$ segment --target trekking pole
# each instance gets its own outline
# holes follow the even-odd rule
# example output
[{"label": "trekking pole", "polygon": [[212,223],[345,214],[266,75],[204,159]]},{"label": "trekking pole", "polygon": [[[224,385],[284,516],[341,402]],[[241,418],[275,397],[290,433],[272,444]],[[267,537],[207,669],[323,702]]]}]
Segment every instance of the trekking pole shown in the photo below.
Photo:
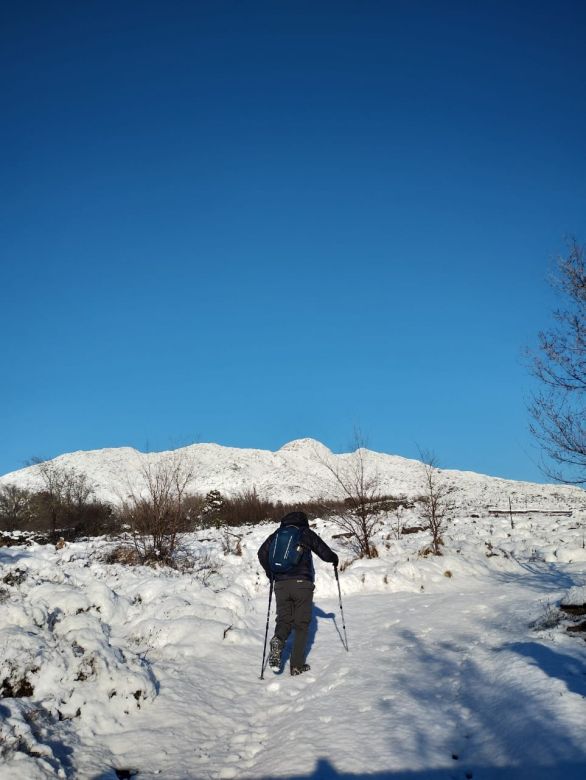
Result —
[{"label": "trekking pole", "polygon": [[269,627],[270,616],[270,612],[273,589],[273,580],[271,576],[270,583],[270,587],[268,608],[267,615],[265,635],[263,652],[263,656],[261,670],[260,679],[263,680],[264,678],[264,669],[265,665],[266,649]]},{"label": "trekking pole", "polygon": [[345,648],[348,653],[349,651],[348,642],[347,638],[345,622],[342,603],[341,590],[339,581],[338,572],[337,566],[334,566],[335,576],[337,582],[339,598],[339,604],[341,615],[344,634],[345,642]]}]

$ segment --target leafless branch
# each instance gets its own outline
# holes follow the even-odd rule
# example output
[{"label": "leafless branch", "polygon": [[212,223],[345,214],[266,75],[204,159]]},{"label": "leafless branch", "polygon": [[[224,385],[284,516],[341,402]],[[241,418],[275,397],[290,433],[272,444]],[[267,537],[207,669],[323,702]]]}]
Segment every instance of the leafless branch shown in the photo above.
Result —
[{"label": "leafless branch", "polygon": [[436,456],[433,452],[420,450],[420,458],[422,462],[424,487],[424,491],[421,500],[423,517],[426,529],[430,531],[434,555],[441,555],[441,547],[443,543],[443,535],[450,520],[454,508],[454,504],[451,498],[456,491],[456,487],[446,482],[438,466],[438,461]]},{"label": "leafless branch", "polygon": [[339,528],[348,535],[350,545],[357,556],[370,558],[377,557],[378,553],[372,541],[373,535],[380,521],[380,504],[382,497],[380,489],[380,475],[368,467],[368,451],[365,446],[365,440],[359,431],[355,431],[353,443],[355,447],[354,452],[343,460],[331,458],[315,451],[315,459],[328,470],[344,497],[344,504],[332,518]]},{"label": "leafless branch", "polygon": [[584,484],[586,480],[586,408],[585,404],[586,380],[586,260],[583,249],[573,239],[570,243],[567,256],[559,259],[555,276],[552,283],[564,300],[564,307],[554,311],[554,326],[538,335],[538,351],[528,351],[531,373],[541,382],[541,390],[535,393],[529,402],[530,430],[547,457],[542,467],[547,475],[557,480],[574,484]]}]

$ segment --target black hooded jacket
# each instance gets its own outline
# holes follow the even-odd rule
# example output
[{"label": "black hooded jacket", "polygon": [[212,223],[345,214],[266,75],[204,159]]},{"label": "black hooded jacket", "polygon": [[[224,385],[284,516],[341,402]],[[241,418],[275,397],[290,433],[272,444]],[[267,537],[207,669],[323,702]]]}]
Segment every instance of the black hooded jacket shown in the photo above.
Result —
[{"label": "black hooded jacket", "polygon": [[293,512],[286,515],[281,521],[281,526],[292,525],[303,529],[300,541],[303,551],[300,562],[286,572],[272,574],[269,565],[269,550],[271,542],[277,531],[273,532],[263,543],[258,551],[258,559],[268,577],[278,581],[289,579],[301,579],[313,582],[315,575],[312,556],[312,552],[316,553],[323,561],[337,565],[339,557],[329,547],[309,526],[307,515],[302,512]]}]

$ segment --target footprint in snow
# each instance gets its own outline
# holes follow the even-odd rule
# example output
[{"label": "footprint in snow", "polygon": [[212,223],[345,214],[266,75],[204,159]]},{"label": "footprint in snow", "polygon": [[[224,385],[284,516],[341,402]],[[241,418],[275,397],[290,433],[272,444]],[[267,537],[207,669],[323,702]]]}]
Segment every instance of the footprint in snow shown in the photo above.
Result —
[{"label": "footprint in snow", "polygon": [[239,745],[246,744],[250,741],[250,736],[248,732],[243,732],[245,733],[240,733],[233,736],[231,741],[233,745]]},{"label": "footprint in snow", "polygon": [[218,776],[221,780],[230,780],[236,777],[238,772],[237,768],[230,767],[226,767],[221,769]]}]

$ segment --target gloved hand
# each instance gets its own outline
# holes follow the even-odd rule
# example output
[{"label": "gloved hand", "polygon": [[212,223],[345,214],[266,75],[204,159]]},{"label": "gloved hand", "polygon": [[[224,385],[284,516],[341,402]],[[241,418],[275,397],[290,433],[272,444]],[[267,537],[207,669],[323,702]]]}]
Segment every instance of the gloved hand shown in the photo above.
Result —
[{"label": "gloved hand", "polygon": [[334,553],[334,555],[333,566],[337,568],[339,561],[338,555]]}]

